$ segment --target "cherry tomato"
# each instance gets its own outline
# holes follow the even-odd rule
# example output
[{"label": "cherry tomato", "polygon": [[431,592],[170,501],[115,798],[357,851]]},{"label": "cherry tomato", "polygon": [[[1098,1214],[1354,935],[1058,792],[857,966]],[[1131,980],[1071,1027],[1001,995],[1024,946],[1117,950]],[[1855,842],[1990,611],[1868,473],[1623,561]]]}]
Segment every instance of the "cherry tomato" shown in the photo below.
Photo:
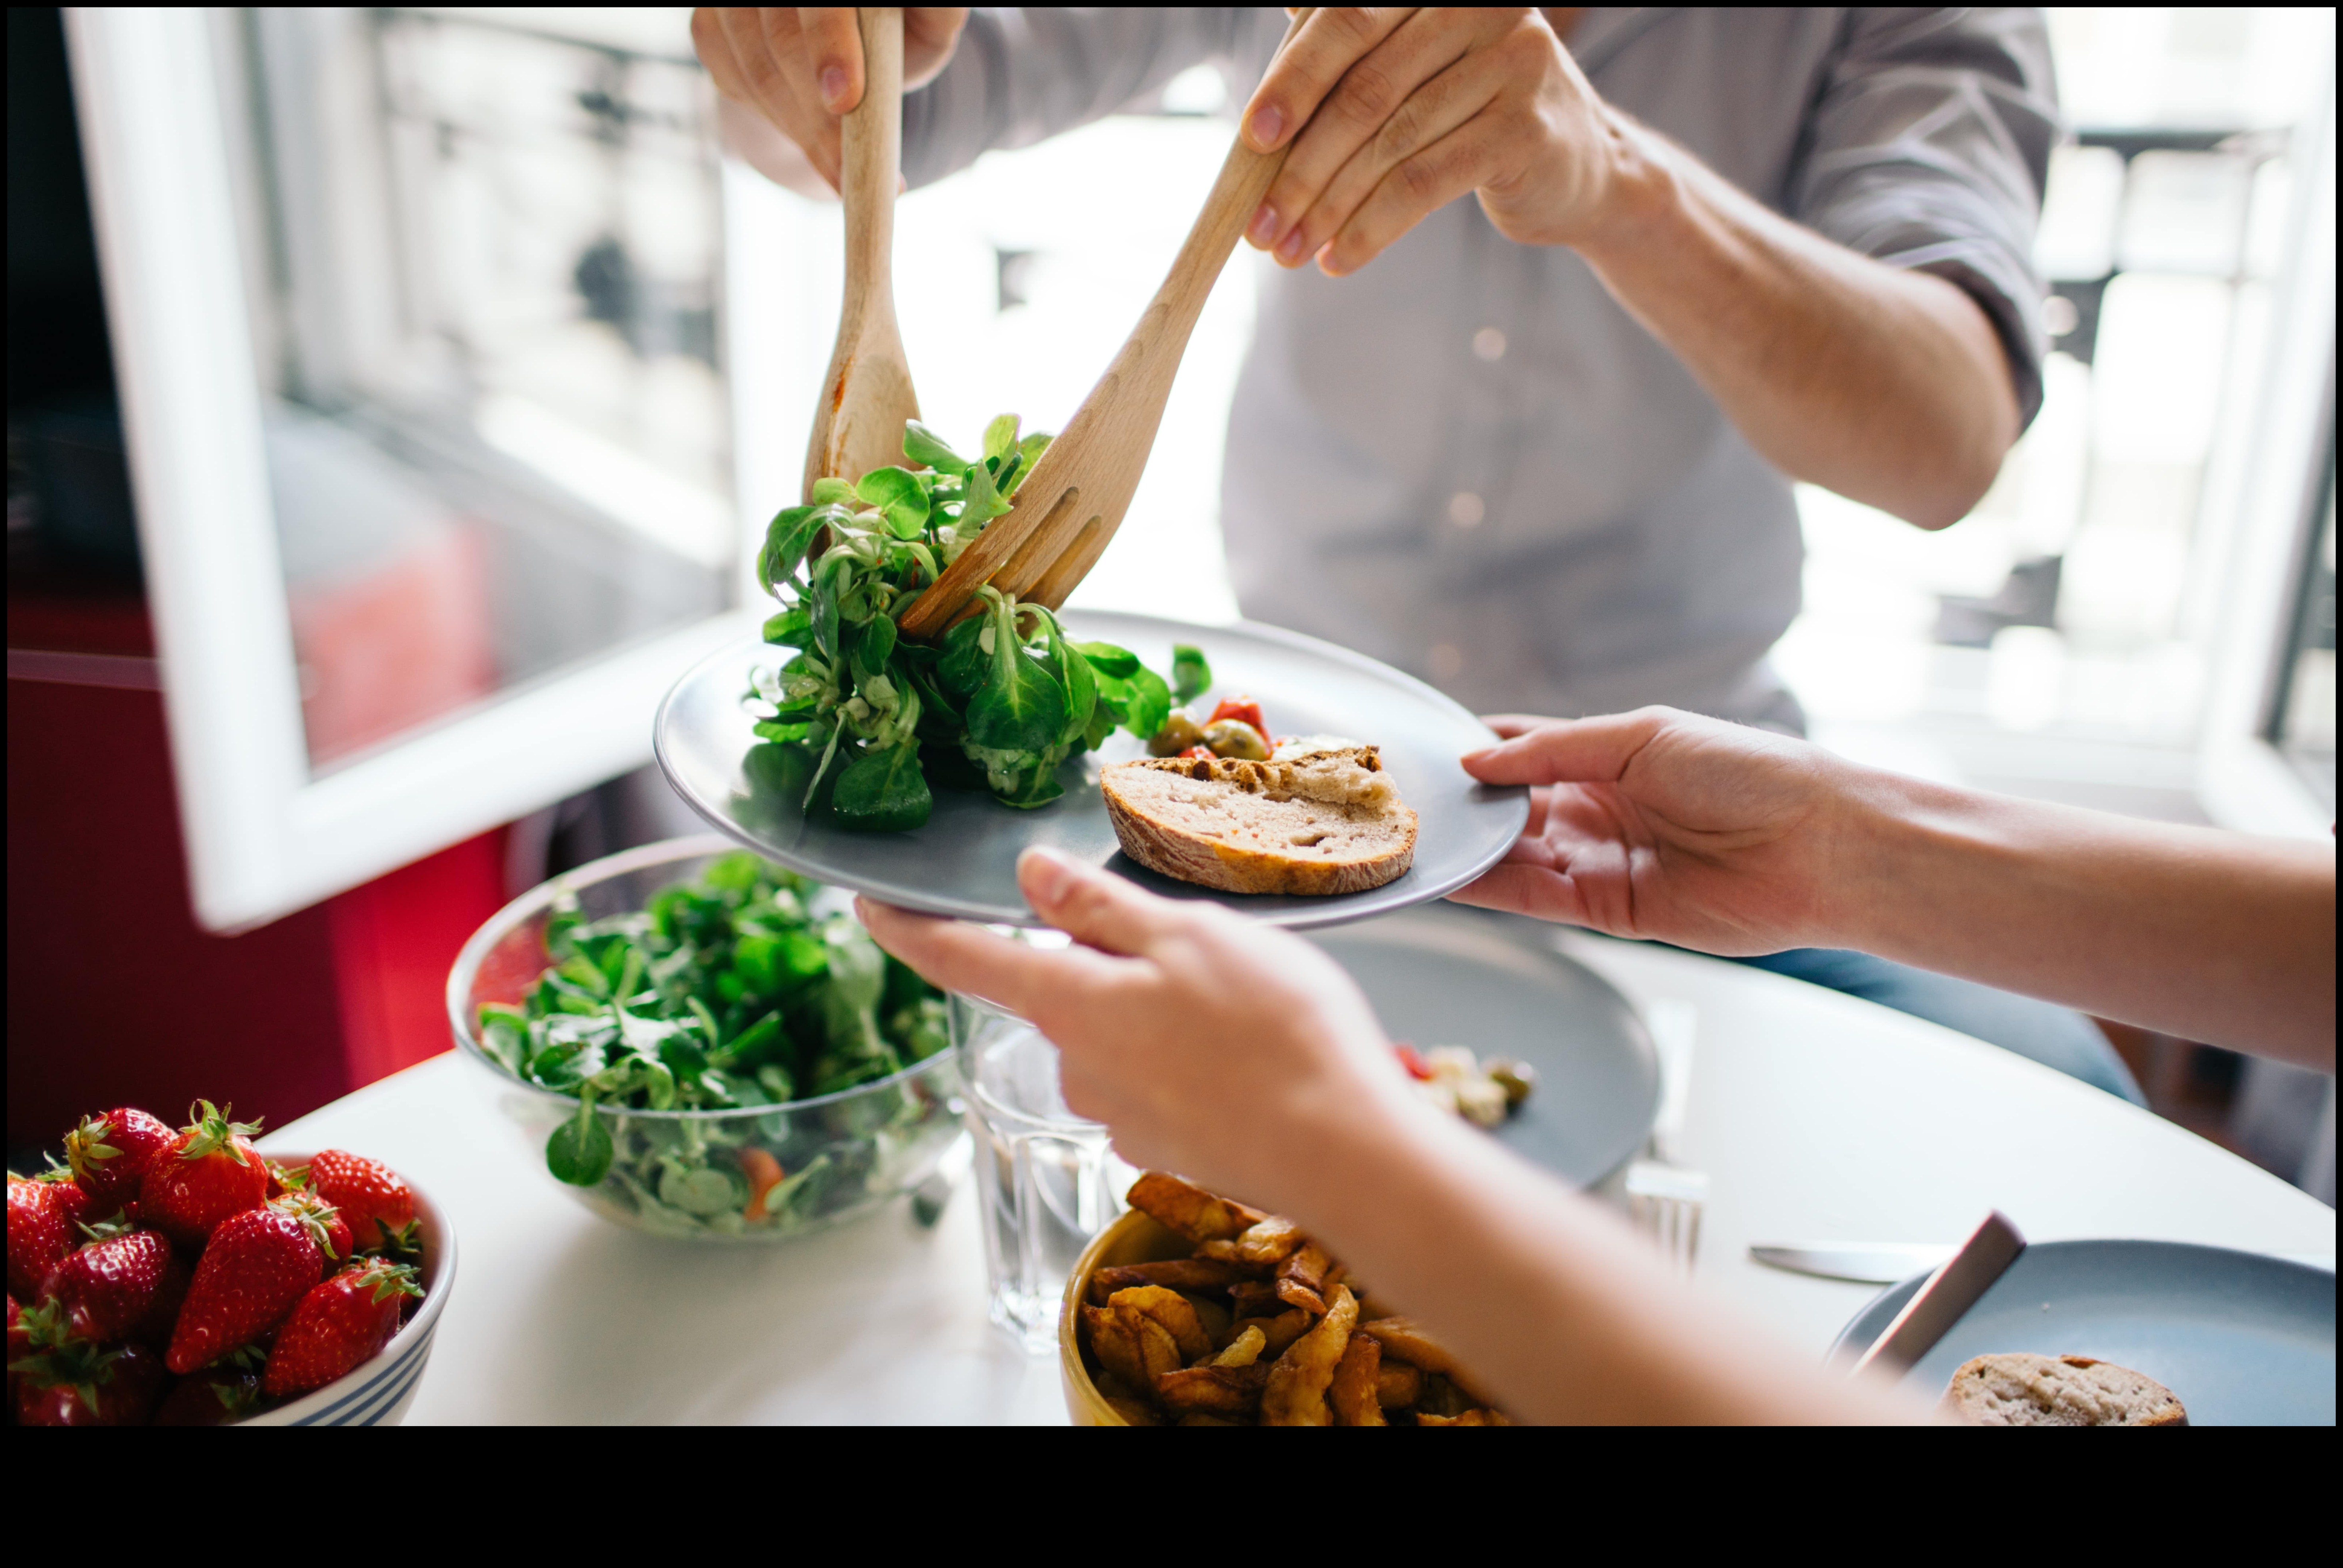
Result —
[{"label": "cherry tomato", "polygon": [[1394,1045],[1393,1049],[1402,1064],[1413,1078],[1418,1081],[1430,1081],[1434,1075],[1427,1061],[1413,1045],[1402,1042]]},{"label": "cherry tomato", "polygon": [[1246,697],[1222,700],[1212,714],[1206,724],[1225,719],[1234,719],[1250,725],[1261,735],[1265,745],[1269,744],[1269,731],[1258,700]]},{"label": "cherry tomato", "polygon": [[1198,745],[1190,747],[1179,753],[1179,757],[1183,759],[1214,759],[1216,756],[1207,746]]}]

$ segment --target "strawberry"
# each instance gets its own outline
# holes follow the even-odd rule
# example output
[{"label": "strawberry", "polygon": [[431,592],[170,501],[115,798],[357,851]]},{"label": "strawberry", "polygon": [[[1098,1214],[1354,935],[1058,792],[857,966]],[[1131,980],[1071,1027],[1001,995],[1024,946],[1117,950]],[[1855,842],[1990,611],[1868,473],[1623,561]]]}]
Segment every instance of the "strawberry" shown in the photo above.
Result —
[{"label": "strawberry", "polygon": [[167,1241],[156,1231],[136,1231],[90,1242],[75,1251],[52,1269],[41,1289],[39,1300],[62,1304],[69,1331],[77,1337],[102,1342],[125,1339],[147,1318],[172,1282],[173,1271],[179,1268]]},{"label": "strawberry", "polygon": [[145,1424],[160,1394],[165,1375],[161,1358],[153,1350],[134,1344],[104,1350],[67,1334],[22,1363],[15,1409],[18,1422],[25,1426],[122,1426]]},{"label": "strawberry", "polygon": [[39,1285],[73,1248],[72,1224],[59,1201],[56,1184],[22,1178],[10,1171],[6,1183],[7,1220],[7,1292],[23,1302],[35,1300]]},{"label": "strawberry", "polygon": [[164,1401],[152,1421],[156,1426],[219,1426],[239,1422],[257,1406],[262,1393],[257,1369],[263,1359],[258,1352],[249,1349],[233,1353],[216,1365],[180,1381]]},{"label": "strawberry", "polygon": [[269,1209],[289,1215],[302,1222],[320,1249],[325,1271],[351,1257],[354,1249],[351,1225],[337,1209],[313,1191],[296,1185],[268,1202]]},{"label": "strawberry", "polygon": [[268,1180],[266,1168],[246,1136],[258,1131],[258,1124],[235,1123],[206,1100],[191,1110],[191,1123],[156,1151],[142,1181],[138,1200],[141,1221],[184,1245],[201,1246],[215,1228],[230,1216],[262,1206]]},{"label": "strawberry", "polygon": [[166,1362],[171,1371],[184,1374],[203,1367],[229,1352],[257,1341],[280,1322],[305,1293],[319,1282],[324,1258],[309,1227],[297,1218],[266,1207],[236,1213],[220,1222],[198,1262],[172,1336]]},{"label": "strawberry", "polygon": [[372,1251],[383,1246],[382,1227],[402,1228],[416,1219],[415,1194],[401,1177],[381,1163],[344,1151],[329,1149],[315,1156],[308,1168],[308,1185],[345,1213],[358,1248]]},{"label": "strawberry", "polygon": [[30,1334],[23,1321],[23,1310],[15,1297],[11,1294],[7,1299],[6,1378],[5,1382],[8,1408],[14,1410],[20,1376],[15,1368],[19,1360],[30,1353]]},{"label": "strawberry", "polygon": [[33,1179],[52,1186],[55,1203],[67,1222],[72,1241],[76,1244],[84,1238],[73,1232],[98,1221],[105,1212],[89,1194],[76,1183],[68,1169],[54,1164]]},{"label": "strawberry", "polygon": [[159,1119],[141,1110],[125,1107],[109,1111],[97,1117],[85,1117],[65,1139],[65,1158],[75,1181],[88,1193],[97,1212],[109,1214],[137,1195],[140,1183],[156,1153],[173,1138],[172,1130]]},{"label": "strawberry", "polygon": [[280,1331],[262,1374],[261,1391],[273,1397],[306,1392],[334,1381],[381,1351],[397,1329],[405,1301],[423,1294],[411,1267],[372,1260],[350,1265],[310,1290],[298,1302]]}]

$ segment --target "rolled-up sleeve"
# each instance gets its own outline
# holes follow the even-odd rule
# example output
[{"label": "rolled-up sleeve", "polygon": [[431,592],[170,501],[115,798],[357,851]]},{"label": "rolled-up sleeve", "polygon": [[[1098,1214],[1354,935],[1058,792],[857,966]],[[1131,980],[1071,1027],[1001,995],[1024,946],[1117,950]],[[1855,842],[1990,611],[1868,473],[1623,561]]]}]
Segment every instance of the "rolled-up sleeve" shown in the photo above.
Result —
[{"label": "rolled-up sleeve", "polygon": [[907,95],[904,106],[904,171],[910,186],[934,182],[968,166],[985,151],[1028,146],[1140,103],[1185,68],[1206,62],[1258,73],[1256,37],[1269,25],[1271,40],[1282,35],[1284,17],[1272,8],[1262,17],[1243,8],[978,8],[972,11],[953,59],[933,83]]},{"label": "rolled-up sleeve", "polygon": [[1964,288],[1988,313],[2006,350],[2023,418],[2029,423],[2041,404],[2044,344],[2039,313],[2045,286],[2032,261],[2032,244],[2051,149],[2060,131],[2046,31],[2040,12],[2030,8],[1854,10],[1809,121],[1805,149],[1788,186],[1792,216],[1832,239],[1890,265],[1935,272]]}]

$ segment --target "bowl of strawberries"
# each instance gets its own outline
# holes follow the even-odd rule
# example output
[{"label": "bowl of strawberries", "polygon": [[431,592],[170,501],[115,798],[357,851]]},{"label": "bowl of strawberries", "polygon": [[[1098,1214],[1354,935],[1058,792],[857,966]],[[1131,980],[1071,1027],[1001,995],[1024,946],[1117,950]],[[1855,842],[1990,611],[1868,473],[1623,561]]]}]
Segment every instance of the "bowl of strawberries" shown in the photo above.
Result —
[{"label": "bowl of strawberries", "polygon": [[180,1129],[130,1107],[85,1118],[65,1139],[65,1162],[33,1178],[7,1176],[8,1409],[17,1425],[395,1425],[412,1402],[455,1272],[456,1241],[443,1212],[406,1180],[378,1161],[345,1151],[261,1153],[249,1140],[258,1130],[201,1101]]}]

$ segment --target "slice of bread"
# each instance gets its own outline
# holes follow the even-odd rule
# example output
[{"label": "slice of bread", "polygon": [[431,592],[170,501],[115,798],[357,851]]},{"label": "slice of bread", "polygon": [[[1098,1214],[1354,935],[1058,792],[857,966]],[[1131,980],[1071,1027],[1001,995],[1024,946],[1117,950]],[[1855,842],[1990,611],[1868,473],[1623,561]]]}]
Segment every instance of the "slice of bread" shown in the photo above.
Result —
[{"label": "slice of bread", "polygon": [[1403,803],[1374,747],[1362,746],[1270,761],[1167,758],[1129,761],[1103,769],[1100,785],[1121,847],[1132,859],[1168,877],[1234,893],[1325,896],[1363,891],[1388,883],[1410,869],[1417,834],[1417,814]]},{"label": "slice of bread", "polygon": [[2170,1390],[2138,1372],[2084,1356],[2009,1352],[1975,1357],[1955,1371],[1937,1412],[1976,1426],[2187,1426],[2186,1408]]}]

